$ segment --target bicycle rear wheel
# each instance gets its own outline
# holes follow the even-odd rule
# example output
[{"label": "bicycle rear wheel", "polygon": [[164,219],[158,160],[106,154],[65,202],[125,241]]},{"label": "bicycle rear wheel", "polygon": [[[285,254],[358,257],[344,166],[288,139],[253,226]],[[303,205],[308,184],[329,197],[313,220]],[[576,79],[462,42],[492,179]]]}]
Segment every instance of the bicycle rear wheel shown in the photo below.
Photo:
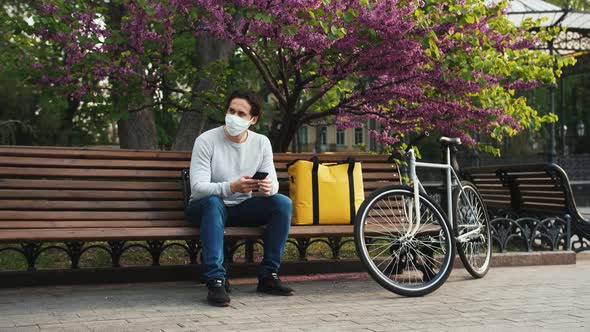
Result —
[{"label": "bicycle rear wheel", "polygon": [[412,188],[404,186],[388,186],[373,192],[362,204],[355,219],[354,236],[357,253],[373,279],[386,289],[397,294],[405,296],[423,296],[439,288],[446,280],[451,272],[454,259],[454,240],[446,217],[440,208],[426,196],[420,194],[420,217],[415,216],[414,196]]},{"label": "bicycle rear wheel", "polygon": [[455,211],[453,223],[457,246],[457,250],[465,268],[474,278],[482,278],[489,270],[492,254],[492,247],[490,221],[487,212],[487,210],[478,191],[472,183],[467,181],[462,181],[463,195],[459,188],[455,188],[453,198],[453,211]]}]

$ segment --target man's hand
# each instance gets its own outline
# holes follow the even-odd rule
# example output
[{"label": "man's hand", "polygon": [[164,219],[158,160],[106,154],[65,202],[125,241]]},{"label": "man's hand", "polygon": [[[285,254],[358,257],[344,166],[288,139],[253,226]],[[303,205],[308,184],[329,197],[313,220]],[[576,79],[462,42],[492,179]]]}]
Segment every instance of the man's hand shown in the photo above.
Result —
[{"label": "man's hand", "polygon": [[258,181],[259,188],[266,196],[270,196],[270,194],[272,190],[272,180],[267,177],[265,179],[261,180]]},{"label": "man's hand", "polygon": [[230,189],[232,193],[240,192],[243,193],[248,193],[255,189],[257,189],[259,181],[258,180],[254,180],[249,176],[244,176],[235,181],[230,183]]}]

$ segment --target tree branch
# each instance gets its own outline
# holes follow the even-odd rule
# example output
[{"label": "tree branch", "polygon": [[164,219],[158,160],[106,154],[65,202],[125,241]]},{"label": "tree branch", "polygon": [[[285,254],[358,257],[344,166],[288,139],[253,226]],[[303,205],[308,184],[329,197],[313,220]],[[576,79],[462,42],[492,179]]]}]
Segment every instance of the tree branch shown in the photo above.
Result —
[{"label": "tree branch", "polygon": [[339,82],[340,82],[340,80],[336,80],[325,86],[323,90],[317,94],[313,96],[301,105],[300,112],[304,112],[320,99]]},{"label": "tree branch", "polygon": [[137,112],[150,108],[158,106],[170,106],[178,109],[184,112],[199,112],[201,111],[193,108],[187,107],[186,107],[179,105],[175,103],[171,102],[161,101],[163,102],[159,102],[150,104],[145,104],[140,106],[136,108],[128,109],[127,111],[131,113],[132,112]]},{"label": "tree branch", "polygon": [[303,116],[301,122],[304,123],[313,120],[337,114],[337,109],[335,108],[330,109],[330,110],[322,112],[309,114],[305,116]]},{"label": "tree branch", "polygon": [[278,53],[279,73],[281,77],[281,79],[283,83],[283,88],[285,92],[285,95],[288,101],[289,97],[288,80],[286,72],[286,64],[284,60],[282,49],[283,48],[278,47]]},{"label": "tree branch", "polygon": [[255,65],[261,74],[263,79],[271,91],[277,98],[279,102],[282,106],[286,108],[287,102],[284,97],[279,91],[277,82],[274,79],[270,70],[253,50],[247,46],[243,44],[239,44],[240,47]]}]

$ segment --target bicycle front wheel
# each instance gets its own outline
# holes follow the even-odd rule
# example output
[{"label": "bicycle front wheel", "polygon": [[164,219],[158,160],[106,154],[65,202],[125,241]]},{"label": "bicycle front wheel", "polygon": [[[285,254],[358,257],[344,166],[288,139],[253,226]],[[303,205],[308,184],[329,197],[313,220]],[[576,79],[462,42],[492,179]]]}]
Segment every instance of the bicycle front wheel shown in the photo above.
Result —
[{"label": "bicycle front wheel", "polygon": [[440,208],[426,196],[419,195],[420,214],[416,214],[414,194],[412,188],[404,186],[391,186],[382,188],[372,193],[362,204],[357,214],[354,230],[354,238],[358,255],[373,279],[386,289],[402,296],[423,296],[439,288],[446,280],[451,272],[454,255],[454,240],[446,217]]},{"label": "bicycle front wheel", "polygon": [[489,270],[492,254],[492,247],[490,221],[484,204],[480,194],[473,184],[467,181],[461,181],[462,192],[457,187],[454,192],[453,209],[455,212],[453,223],[457,246],[458,253],[466,270],[475,278],[482,278]]}]

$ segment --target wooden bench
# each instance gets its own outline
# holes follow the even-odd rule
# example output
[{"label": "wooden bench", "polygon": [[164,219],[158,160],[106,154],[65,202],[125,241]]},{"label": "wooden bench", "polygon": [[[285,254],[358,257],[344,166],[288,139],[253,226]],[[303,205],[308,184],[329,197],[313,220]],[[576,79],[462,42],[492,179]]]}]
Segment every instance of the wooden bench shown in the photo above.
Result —
[{"label": "wooden bench", "polygon": [[556,164],[526,164],[520,165],[494,166],[464,169],[461,173],[463,177],[475,183],[490,213],[495,238],[502,251],[508,241],[519,239],[527,242],[527,250],[532,250],[535,241],[549,245],[552,249],[573,247],[576,252],[590,249],[590,221],[586,220],[577,209],[572,190],[566,172]]},{"label": "wooden bench", "polygon": [[[29,271],[34,271],[37,258],[53,242],[63,243],[59,247],[70,257],[72,270],[79,269],[79,261],[89,248],[100,248],[110,253],[113,267],[120,267],[121,256],[129,249],[140,247],[149,252],[154,266],[160,265],[160,255],[171,246],[183,246],[192,264],[197,264],[199,251],[199,229],[186,224],[184,218],[183,185],[181,170],[188,168],[190,163],[190,152],[177,152],[76,148],[0,146],[0,243],[15,244],[1,250],[16,250],[26,257]],[[302,259],[311,242],[309,238],[325,238],[336,257],[343,243],[339,239],[352,236],[353,225],[335,225],[331,226],[292,226],[289,242],[296,245]],[[354,153],[355,160],[362,162],[365,195],[382,186],[400,182],[395,164],[387,161],[387,156]],[[229,261],[238,247],[246,244],[243,239],[259,239],[262,234],[261,228],[247,227],[227,227],[225,233]],[[288,194],[286,163],[296,159],[310,159],[310,154],[286,154],[276,153],[274,157],[282,192]],[[319,156],[322,161],[343,160],[349,154],[327,154]],[[247,246],[247,255],[251,261],[251,246]],[[97,241],[106,243],[90,244]]]}]

